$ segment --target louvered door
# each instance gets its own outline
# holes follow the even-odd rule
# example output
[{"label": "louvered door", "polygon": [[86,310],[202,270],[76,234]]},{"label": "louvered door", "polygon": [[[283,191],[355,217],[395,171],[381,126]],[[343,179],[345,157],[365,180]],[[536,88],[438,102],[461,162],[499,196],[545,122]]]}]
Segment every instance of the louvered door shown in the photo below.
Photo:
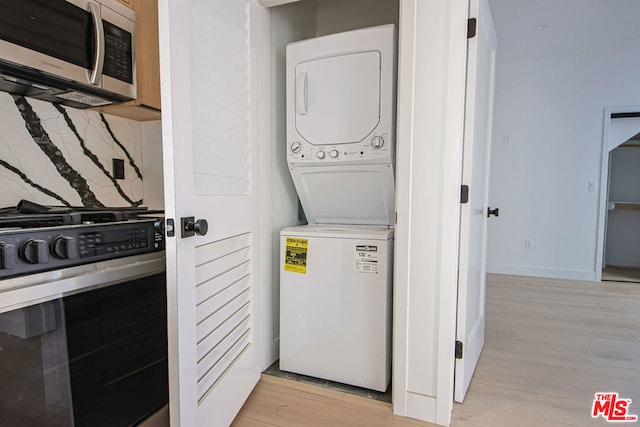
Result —
[{"label": "louvered door", "polygon": [[[175,236],[167,241],[170,389],[171,426],[225,426],[230,424],[260,376],[254,339],[254,252],[258,219],[258,200],[255,169],[257,152],[250,129],[251,118],[249,34],[249,2],[244,0],[194,0],[187,2],[161,0],[159,17],[161,54],[163,143],[165,182],[165,208],[167,217],[175,218]],[[180,219],[186,217],[208,221],[208,231],[184,238]]]}]

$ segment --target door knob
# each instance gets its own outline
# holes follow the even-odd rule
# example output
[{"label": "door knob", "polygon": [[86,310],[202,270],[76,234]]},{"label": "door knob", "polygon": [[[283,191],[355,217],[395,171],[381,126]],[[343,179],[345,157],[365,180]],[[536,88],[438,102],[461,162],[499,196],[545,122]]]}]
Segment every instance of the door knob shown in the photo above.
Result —
[{"label": "door knob", "polygon": [[182,237],[190,237],[196,235],[202,236],[207,234],[208,230],[208,223],[206,219],[197,219],[196,221],[194,217],[185,217],[181,219]]},{"label": "door knob", "polygon": [[497,217],[499,216],[499,208],[495,208],[495,209],[488,208],[487,211],[487,217],[491,217],[489,216],[494,215]]}]

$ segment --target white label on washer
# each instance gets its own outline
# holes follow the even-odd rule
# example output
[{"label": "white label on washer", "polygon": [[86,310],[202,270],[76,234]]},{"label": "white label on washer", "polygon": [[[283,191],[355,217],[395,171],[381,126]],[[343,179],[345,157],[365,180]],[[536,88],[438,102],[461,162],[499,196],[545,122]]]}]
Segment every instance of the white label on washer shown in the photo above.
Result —
[{"label": "white label on washer", "polygon": [[371,245],[356,245],[355,258],[355,273],[365,273],[378,274],[378,265],[379,261],[378,256],[378,247]]}]

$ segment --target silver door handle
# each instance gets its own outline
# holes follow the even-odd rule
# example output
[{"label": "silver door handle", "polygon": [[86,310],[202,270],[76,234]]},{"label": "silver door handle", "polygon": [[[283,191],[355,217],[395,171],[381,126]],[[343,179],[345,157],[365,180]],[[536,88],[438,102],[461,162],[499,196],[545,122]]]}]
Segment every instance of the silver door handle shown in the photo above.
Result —
[{"label": "silver door handle", "polygon": [[95,34],[95,45],[96,53],[93,67],[88,77],[89,79],[89,83],[93,85],[99,85],[101,78],[104,64],[105,50],[105,42],[104,29],[100,11],[100,7],[97,3],[89,2],[87,7],[93,19]]}]

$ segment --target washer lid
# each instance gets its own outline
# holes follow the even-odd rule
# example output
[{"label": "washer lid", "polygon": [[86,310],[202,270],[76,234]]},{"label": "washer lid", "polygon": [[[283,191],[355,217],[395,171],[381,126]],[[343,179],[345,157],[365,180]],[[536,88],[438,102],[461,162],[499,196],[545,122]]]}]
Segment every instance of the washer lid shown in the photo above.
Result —
[{"label": "washer lid", "polygon": [[309,225],[289,227],[281,230],[280,236],[301,237],[315,237],[368,240],[388,240],[394,236],[394,229],[383,226],[349,225],[329,225],[322,224],[318,225]]},{"label": "washer lid", "polygon": [[295,66],[295,128],[302,138],[311,144],[317,145],[357,143],[365,139],[378,125],[380,117],[381,53],[376,50],[320,58],[299,63]]}]

